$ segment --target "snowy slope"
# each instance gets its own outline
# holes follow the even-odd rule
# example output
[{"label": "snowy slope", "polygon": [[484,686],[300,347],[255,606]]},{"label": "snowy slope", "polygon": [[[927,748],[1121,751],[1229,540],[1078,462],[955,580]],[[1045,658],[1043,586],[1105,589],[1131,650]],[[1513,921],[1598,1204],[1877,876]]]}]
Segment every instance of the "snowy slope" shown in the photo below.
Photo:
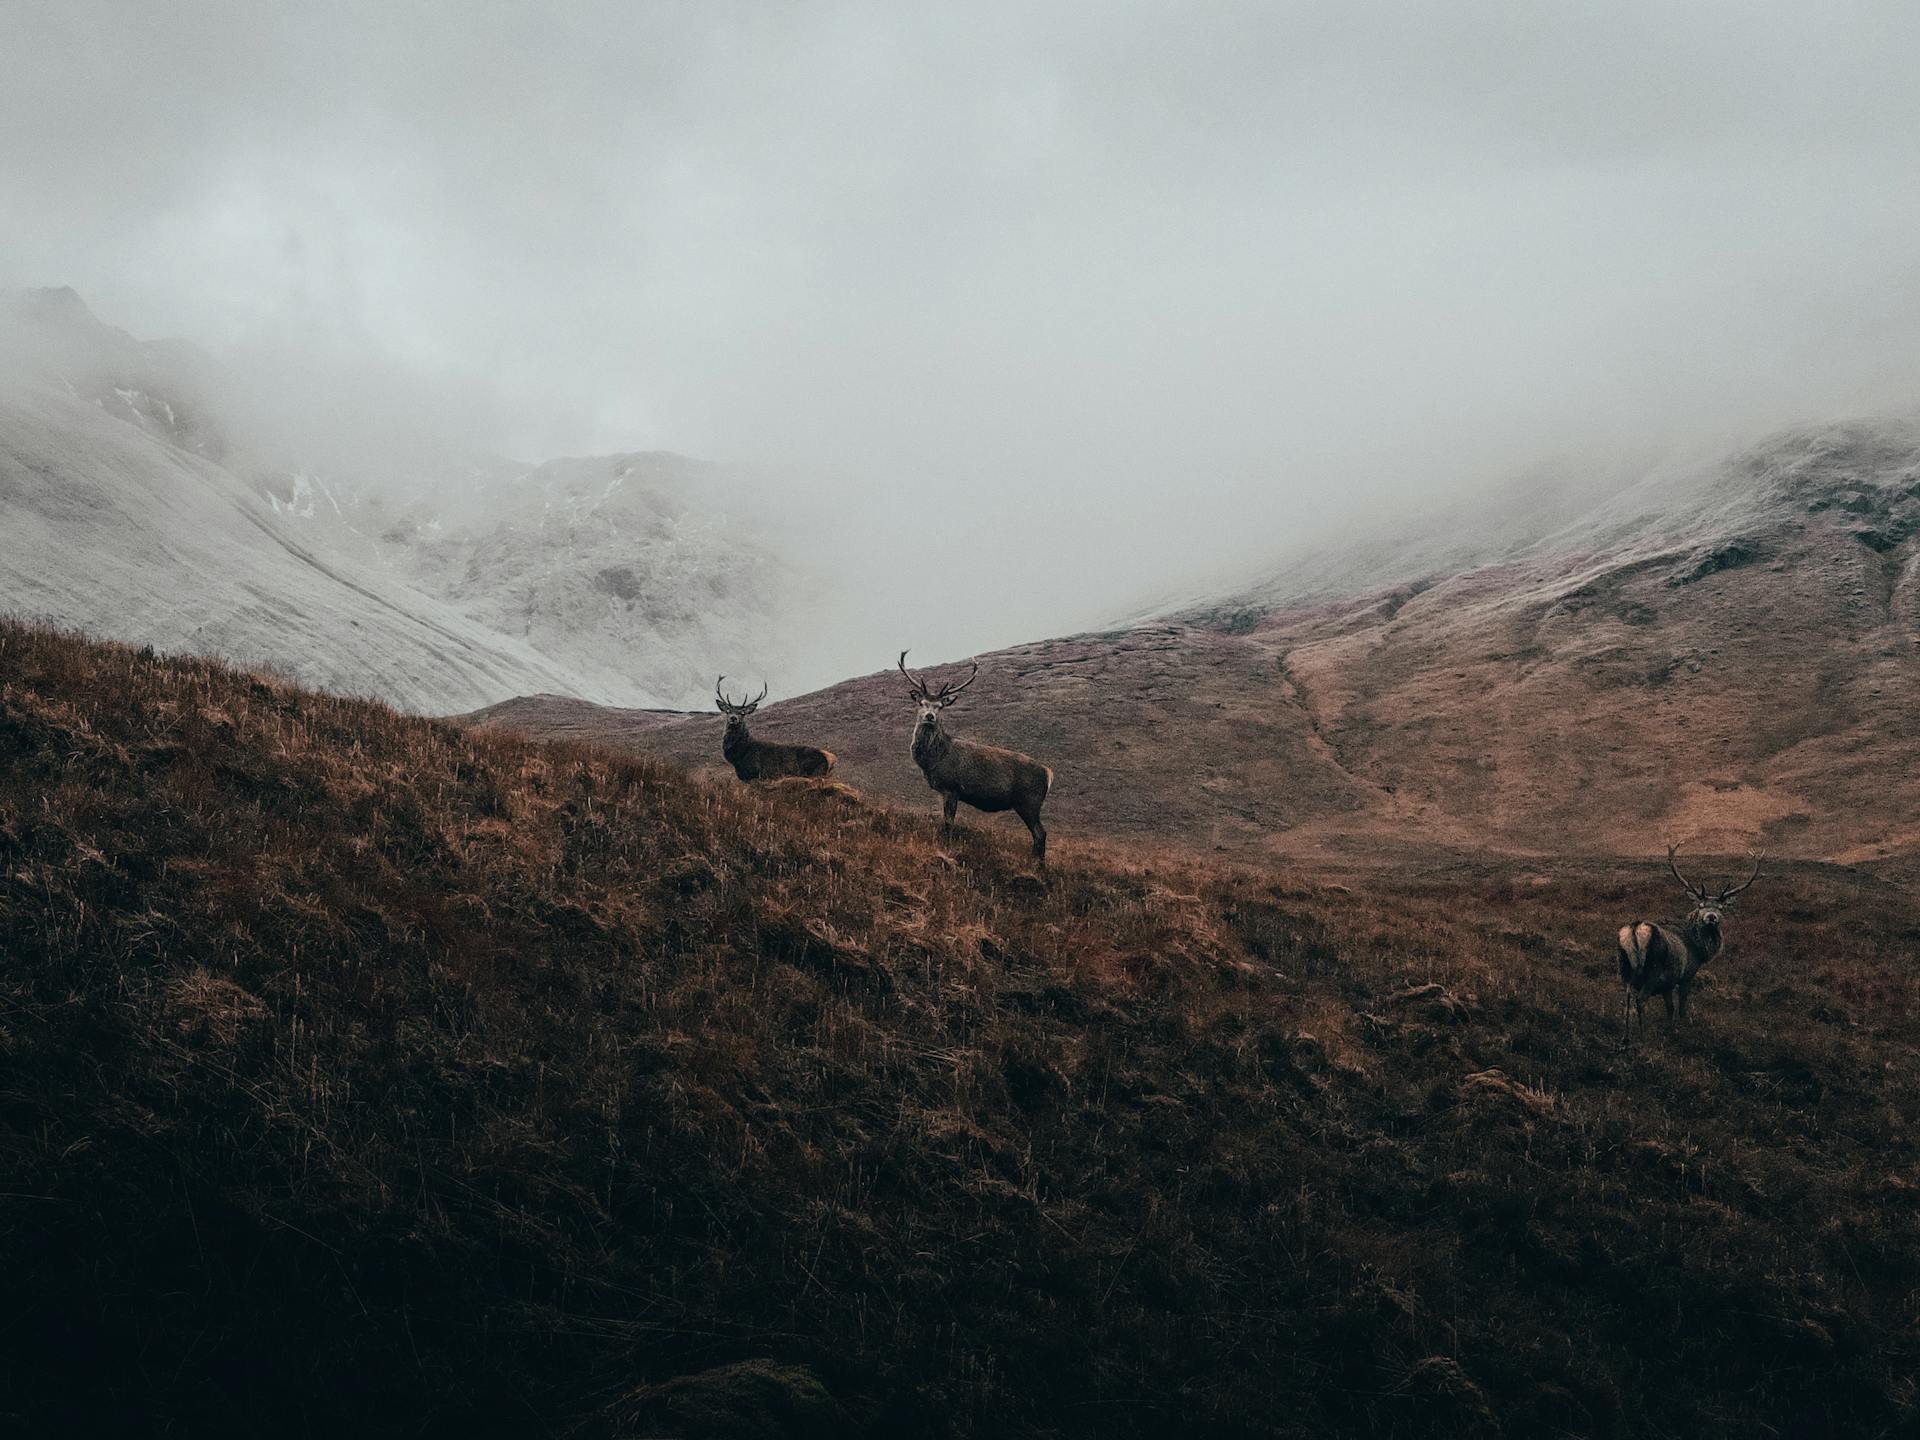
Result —
[{"label": "snowy slope", "polygon": [[474,618],[565,662],[588,680],[589,697],[626,705],[702,705],[719,669],[765,674],[785,656],[808,583],[722,508],[713,492],[714,468],[673,455],[649,453],[551,461],[509,481],[496,480],[462,506],[443,509],[437,522],[383,538],[388,552],[412,582]]},{"label": "snowy slope", "polygon": [[483,458],[448,461],[437,473],[384,484],[306,466],[252,474],[251,483],[289,532],[317,550],[354,558],[563,664],[578,678],[584,698],[627,706],[702,704],[718,670],[762,674],[777,671],[803,637],[801,618],[819,587],[725,503],[725,471],[678,455],[650,452],[549,461],[539,467]]},{"label": "snowy slope", "polygon": [[1270,613],[1303,609],[1397,586],[1421,591],[1437,579],[1485,567],[1546,557],[1566,566],[1617,563],[1688,549],[1766,522],[1781,499],[1814,472],[1869,471],[1892,465],[1909,450],[1920,420],[1900,415],[1806,425],[1742,442],[1724,441],[1637,462],[1622,458],[1606,466],[1570,460],[1478,492],[1412,505],[1401,515],[1368,518],[1242,573],[1204,576],[1158,594],[1117,620],[1135,624],[1167,618],[1251,626]]},{"label": "snowy slope", "polygon": [[76,396],[16,385],[0,396],[0,609],[158,648],[218,654],[248,665],[269,667],[324,689],[377,696],[404,708],[441,711],[535,690],[574,692],[580,682],[564,668],[391,579],[307,549],[285,532],[271,512],[236,476]]},{"label": "snowy slope", "polygon": [[451,713],[525,693],[563,693],[624,705],[701,704],[717,671],[770,673],[782,657],[811,584],[724,505],[724,471],[673,455],[641,454],[524,464],[451,442],[392,453],[349,445],[311,456],[294,436],[317,427],[265,428],[215,361],[182,342],[141,342],[97,319],[71,290],[38,290],[0,304],[0,610],[35,615],[103,634],[276,667],[319,687],[377,695],[403,707]]}]

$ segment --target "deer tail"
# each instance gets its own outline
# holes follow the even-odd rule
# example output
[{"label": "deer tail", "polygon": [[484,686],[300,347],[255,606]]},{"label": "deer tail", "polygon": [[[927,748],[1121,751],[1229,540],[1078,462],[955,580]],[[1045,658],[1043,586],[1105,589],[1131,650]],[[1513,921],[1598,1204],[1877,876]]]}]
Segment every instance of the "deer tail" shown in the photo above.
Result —
[{"label": "deer tail", "polygon": [[1050,794],[1054,778],[1054,773],[1050,767],[1042,766],[1046,779],[1046,785],[1043,791],[1043,800]]},{"label": "deer tail", "polygon": [[1637,921],[1622,927],[1618,933],[1619,956],[1623,981],[1631,985],[1644,971],[1647,958],[1647,950],[1653,935],[1653,927],[1645,921]]}]

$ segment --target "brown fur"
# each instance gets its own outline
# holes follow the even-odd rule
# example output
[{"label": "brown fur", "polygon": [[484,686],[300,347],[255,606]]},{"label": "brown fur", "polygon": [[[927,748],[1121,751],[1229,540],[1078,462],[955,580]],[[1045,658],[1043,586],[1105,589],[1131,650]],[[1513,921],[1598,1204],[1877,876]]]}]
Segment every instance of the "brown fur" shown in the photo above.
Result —
[{"label": "brown fur", "polygon": [[944,796],[944,827],[951,827],[961,802],[984,812],[1014,811],[1027,826],[1033,838],[1034,856],[1044,860],[1047,834],[1041,820],[1041,809],[1052,785],[1053,771],[1021,752],[947,735],[936,716],[923,716],[913,733],[912,752],[930,787]]},{"label": "brown fur", "polygon": [[1701,905],[1675,926],[1638,921],[1621,928],[1618,937],[1618,955],[1627,1009],[1627,1029],[1629,1043],[1635,1017],[1644,1025],[1644,1001],[1656,995],[1663,999],[1669,1018],[1686,1018],[1688,1001],[1699,971],[1719,953],[1723,942],[1718,909]]},{"label": "brown fur", "polygon": [[1761,861],[1756,857],[1753,872],[1743,884],[1725,886],[1714,896],[1684,880],[1675,863],[1676,845],[1668,848],[1669,867],[1694,903],[1684,919],[1669,925],[1638,921],[1622,926],[1617,935],[1617,953],[1624,992],[1625,1044],[1631,1045],[1636,1017],[1644,1028],[1644,1004],[1649,997],[1661,996],[1669,1018],[1686,1019],[1688,1002],[1700,970],[1719,954],[1723,945],[1722,921],[1725,907],[1758,876]]},{"label": "brown fur", "polygon": [[838,758],[831,752],[817,747],[753,739],[748,732],[743,717],[730,717],[723,740],[723,755],[733,767],[738,778],[747,782],[793,776],[806,777],[824,777],[831,772]]},{"label": "brown fur", "polygon": [[1047,836],[1040,814],[1053,780],[1053,771],[1019,751],[950,736],[941,723],[942,711],[972,679],[932,691],[905,670],[903,651],[899,666],[908,679],[920,711],[911,742],[911,753],[931,788],[943,796],[943,831],[953,826],[958,806],[963,803],[984,812],[1014,811],[1031,831],[1034,857],[1044,862]]},{"label": "brown fur", "polygon": [[720,685],[725,681],[722,675],[716,683],[716,707],[727,717],[722,746],[723,755],[743,782],[791,777],[824,777],[830,773],[837,760],[833,753],[817,747],[757,740],[750,735],[745,720],[756,711],[766,692],[764,684],[760,698],[736,703],[727,699]]}]

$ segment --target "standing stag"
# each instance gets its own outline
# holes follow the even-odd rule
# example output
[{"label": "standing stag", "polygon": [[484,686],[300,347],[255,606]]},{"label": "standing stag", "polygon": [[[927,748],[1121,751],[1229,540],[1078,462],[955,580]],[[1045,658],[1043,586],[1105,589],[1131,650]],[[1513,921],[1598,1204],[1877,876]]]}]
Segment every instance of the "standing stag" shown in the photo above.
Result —
[{"label": "standing stag", "polygon": [[964,681],[943,683],[937,691],[906,669],[904,649],[897,663],[910,688],[910,697],[919,709],[910,751],[930,786],[942,795],[944,803],[943,834],[953,827],[958,805],[963,803],[985,812],[1015,811],[1032,834],[1034,856],[1044,864],[1046,836],[1040,811],[1050,790],[1054,772],[1027,755],[1005,748],[953,737],[942,727],[941,714],[978,675],[977,661]]},{"label": "standing stag", "polygon": [[1639,921],[1623,926],[1618,933],[1618,957],[1625,994],[1626,1047],[1631,1045],[1636,1014],[1644,1031],[1644,1003],[1654,994],[1663,998],[1669,1019],[1677,1012],[1685,1020],[1689,995],[1701,968],[1714,959],[1722,947],[1722,912],[1734,897],[1752,885],[1759,875],[1762,856],[1755,855],[1753,872],[1742,883],[1730,884],[1713,895],[1687,881],[1676,866],[1677,845],[1668,845],[1668,866],[1694,903],[1684,920],[1668,925]]},{"label": "standing stag", "polygon": [[716,681],[716,703],[718,710],[727,717],[722,746],[723,756],[733,767],[739,779],[746,782],[790,776],[818,777],[828,775],[837,759],[831,752],[815,747],[757,740],[750,736],[746,723],[768,692],[764,683],[761,695],[750,701],[731,702],[721,689],[723,675]]}]

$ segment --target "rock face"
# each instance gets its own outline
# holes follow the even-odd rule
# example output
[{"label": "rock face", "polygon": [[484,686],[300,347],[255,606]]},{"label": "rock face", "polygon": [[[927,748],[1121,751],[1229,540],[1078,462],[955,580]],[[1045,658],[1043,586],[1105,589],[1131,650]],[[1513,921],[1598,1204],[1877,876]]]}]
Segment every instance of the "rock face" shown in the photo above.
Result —
[{"label": "rock face", "polygon": [[[1064,845],[1076,831],[1281,855],[1330,849],[1385,857],[1421,848],[1660,855],[1668,839],[1729,853],[1763,843],[1772,853],[1901,866],[1920,854],[1920,830],[1905,782],[1920,756],[1920,437],[1904,425],[1866,424],[1796,430],[1719,462],[1614,491],[1569,519],[1564,506],[1530,540],[1522,529],[1499,538],[1498,553],[1435,572],[1419,567],[1450,547],[1431,533],[1328,555],[1313,574],[1295,573],[1118,631],[1036,643],[981,657],[981,678],[949,717],[954,732],[1024,749],[1057,771],[1047,818]],[[897,676],[884,672],[762,710],[765,732],[834,748],[845,783],[937,809],[906,753],[911,717]],[[718,765],[718,723],[519,702],[477,718],[527,731],[594,735],[698,765]],[[1455,551],[1473,551],[1480,516],[1466,515]]]},{"label": "rock face", "polygon": [[305,462],[292,442],[263,429],[212,360],[181,342],[141,342],[99,321],[72,290],[31,291],[0,304],[0,609],[119,639],[205,653],[282,671],[312,686],[376,696],[405,708],[446,713],[526,693],[555,692],[628,705],[698,704],[719,668],[767,673],[789,649],[812,585],[722,501],[724,471],[668,454],[623,455],[532,464],[441,450],[345,466]]}]

